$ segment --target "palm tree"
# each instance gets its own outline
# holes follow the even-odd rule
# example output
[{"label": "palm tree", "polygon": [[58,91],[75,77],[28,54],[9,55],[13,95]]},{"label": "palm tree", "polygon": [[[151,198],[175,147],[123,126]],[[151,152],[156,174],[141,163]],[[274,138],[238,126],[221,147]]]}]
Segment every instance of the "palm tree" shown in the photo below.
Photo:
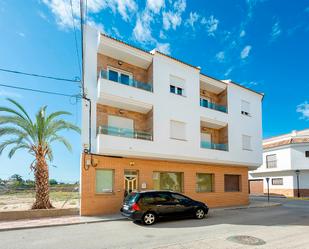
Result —
[{"label": "palm tree", "polygon": [[47,106],[41,106],[33,121],[23,107],[18,103],[11,99],[6,99],[16,108],[0,107],[0,113],[3,112],[4,114],[0,116],[0,138],[4,136],[11,136],[11,138],[0,143],[0,155],[6,147],[11,147],[8,155],[11,159],[17,150],[23,149],[27,150],[35,158],[29,168],[34,171],[36,195],[32,209],[46,209],[53,208],[49,198],[49,173],[47,161],[53,161],[53,152],[51,146],[54,142],[60,142],[71,152],[71,145],[64,137],[59,135],[59,132],[65,130],[72,130],[80,133],[80,128],[58,117],[65,115],[72,115],[68,112],[62,111],[55,112],[48,115],[46,113]]}]

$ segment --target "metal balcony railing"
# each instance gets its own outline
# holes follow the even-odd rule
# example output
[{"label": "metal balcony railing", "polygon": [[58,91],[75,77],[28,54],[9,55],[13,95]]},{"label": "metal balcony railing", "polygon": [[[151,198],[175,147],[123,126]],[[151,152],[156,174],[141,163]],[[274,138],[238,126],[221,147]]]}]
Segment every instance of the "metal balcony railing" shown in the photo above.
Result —
[{"label": "metal balcony railing", "polygon": [[208,141],[201,141],[201,148],[212,149],[217,150],[228,151],[228,144],[224,143],[220,144],[213,143]]},{"label": "metal balcony railing", "polygon": [[144,131],[141,131],[123,128],[114,127],[106,125],[102,125],[98,127],[98,129],[97,133],[99,134],[103,134],[115,136],[130,138],[148,140],[152,140],[152,133]]},{"label": "metal balcony railing", "polygon": [[152,83],[146,83],[140,82],[134,79],[128,77],[124,77],[120,74],[119,74],[116,76],[109,73],[109,71],[105,70],[101,70],[100,73],[99,77],[105,79],[109,80],[125,85],[137,88],[151,92],[153,91],[153,87]]},{"label": "metal balcony railing", "polygon": [[219,111],[227,113],[227,107],[225,106],[219,105],[215,103],[208,101],[204,99],[200,98],[200,106],[208,108]]}]

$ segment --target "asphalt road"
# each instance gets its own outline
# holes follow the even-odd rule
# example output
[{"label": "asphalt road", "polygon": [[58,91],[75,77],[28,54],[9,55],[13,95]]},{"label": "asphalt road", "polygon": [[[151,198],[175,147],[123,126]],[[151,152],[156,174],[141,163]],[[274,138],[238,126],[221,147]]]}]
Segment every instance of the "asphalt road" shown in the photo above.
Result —
[{"label": "asphalt road", "polygon": [[[257,208],[219,211],[203,220],[198,220],[190,219],[178,221],[166,221],[158,223],[150,227],[145,227],[126,220],[78,225],[9,231],[5,232],[0,232],[0,249],[43,249],[62,249],[131,248],[166,248],[170,249],[199,248],[299,248],[309,249],[309,201],[300,201],[274,198],[270,201],[281,202],[283,206],[268,208]],[[253,236],[264,241],[265,245],[253,246],[244,245],[226,239],[234,235],[242,235]],[[259,197],[254,200],[266,200],[263,198]]]}]

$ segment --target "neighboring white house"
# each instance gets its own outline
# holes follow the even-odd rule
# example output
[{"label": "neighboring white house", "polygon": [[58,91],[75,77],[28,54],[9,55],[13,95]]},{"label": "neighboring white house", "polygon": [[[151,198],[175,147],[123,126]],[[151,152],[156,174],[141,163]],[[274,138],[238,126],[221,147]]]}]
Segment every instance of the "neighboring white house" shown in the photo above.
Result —
[{"label": "neighboring white house", "polygon": [[267,193],[267,183],[266,178],[269,178],[269,185],[270,193],[273,194],[288,196],[309,196],[309,129],[299,131],[292,131],[291,133],[266,139],[263,142],[263,146],[264,150],[263,155],[263,164],[258,169],[249,172],[250,192],[256,194]]},{"label": "neighboring white house", "polygon": [[[248,188],[247,173],[248,169],[256,169],[262,162],[262,146],[261,103],[263,95],[232,82],[218,80],[201,73],[201,69],[154,50],[150,52],[135,47],[105,35],[87,26],[85,32],[85,92],[91,103],[91,117],[89,117],[90,102],[84,99],[82,107],[82,145],[91,152],[83,155],[87,159],[82,162],[82,209],[82,213],[87,214],[110,212],[120,205],[123,197],[123,191],[133,190],[167,188],[183,192],[195,198],[208,201],[211,206],[237,205],[248,202]],[[105,195],[96,195],[107,190],[116,194],[107,198],[115,202],[107,208],[103,202]],[[161,175],[174,180],[173,186],[160,182]],[[211,193],[197,194],[196,189],[209,189]],[[91,129],[91,141],[89,137],[89,124]],[[199,180],[205,183],[204,187],[200,186]],[[103,179],[110,184],[104,185]]]}]

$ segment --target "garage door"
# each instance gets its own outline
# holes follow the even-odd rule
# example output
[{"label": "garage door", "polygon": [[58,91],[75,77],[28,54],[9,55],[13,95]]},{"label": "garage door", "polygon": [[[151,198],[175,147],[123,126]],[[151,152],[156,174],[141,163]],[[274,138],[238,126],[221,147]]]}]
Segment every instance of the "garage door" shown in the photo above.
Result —
[{"label": "garage door", "polygon": [[249,193],[252,194],[258,195],[263,194],[264,194],[263,185],[263,180],[249,180]]}]

